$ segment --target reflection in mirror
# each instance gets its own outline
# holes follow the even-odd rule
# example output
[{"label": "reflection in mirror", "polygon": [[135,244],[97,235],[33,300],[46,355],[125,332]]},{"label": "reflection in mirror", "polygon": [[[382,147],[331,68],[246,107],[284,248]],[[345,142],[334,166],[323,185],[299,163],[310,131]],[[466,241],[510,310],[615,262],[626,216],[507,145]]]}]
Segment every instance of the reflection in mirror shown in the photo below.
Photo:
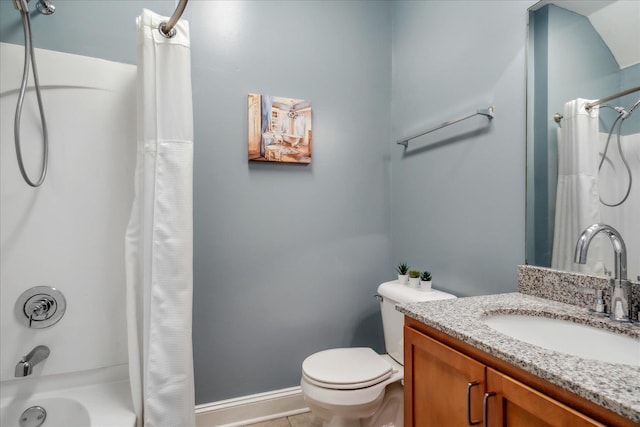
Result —
[{"label": "reflection in mirror", "polygon": [[[601,1],[542,1],[529,10],[529,28],[527,102],[527,263],[564,270],[604,275],[614,269],[611,243],[603,237],[593,243],[585,266],[573,263],[574,248],[581,231],[594,223],[605,223],[617,229],[626,243],[628,259],[628,278],[640,280],[640,2],[635,0]],[[599,102],[625,91],[632,92],[601,103]]]}]

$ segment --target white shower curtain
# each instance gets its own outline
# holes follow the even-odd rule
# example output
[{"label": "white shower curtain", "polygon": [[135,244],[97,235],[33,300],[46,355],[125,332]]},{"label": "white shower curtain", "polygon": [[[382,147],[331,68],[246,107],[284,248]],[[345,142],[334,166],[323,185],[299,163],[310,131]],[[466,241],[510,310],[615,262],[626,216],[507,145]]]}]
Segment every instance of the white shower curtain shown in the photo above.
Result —
[{"label": "white shower curtain", "polygon": [[[626,246],[628,258],[627,272],[629,278],[634,280],[640,276],[640,221],[637,216],[640,210],[640,162],[640,133],[620,136],[622,148],[631,171],[633,180],[628,198],[620,205],[615,207],[608,207],[601,203],[600,208],[602,222],[613,226],[623,236]],[[599,190],[603,201],[613,204],[621,202],[628,189],[629,182],[626,170],[614,142],[617,138],[614,131],[607,153],[607,159],[599,175]],[[609,133],[600,133],[600,152],[603,152]],[[607,252],[605,247],[605,257]]]},{"label": "white shower curtain", "polygon": [[188,24],[183,20],[176,25],[177,35],[169,39],[159,34],[158,25],[167,19],[144,9],[137,21],[138,39],[138,144],[135,180],[135,197],[126,236],[127,294],[129,365],[132,395],[139,426],[152,427],[158,426],[187,427],[195,425],[192,343],[192,241],[192,195],[193,127]]},{"label": "white shower curtain", "polygon": [[576,271],[592,274],[604,274],[601,236],[595,237],[589,249],[587,264],[583,265],[576,264],[573,260],[576,243],[580,234],[586,227],[601,221],[598,185],[599,141],[598,118],[600,113],[597,106],[586,112],[585,106],[591,100],[579,99],[565,103],[562,124],[558,134],[558,181],[556,199],[555,224],[551,267],[567,271]]}]

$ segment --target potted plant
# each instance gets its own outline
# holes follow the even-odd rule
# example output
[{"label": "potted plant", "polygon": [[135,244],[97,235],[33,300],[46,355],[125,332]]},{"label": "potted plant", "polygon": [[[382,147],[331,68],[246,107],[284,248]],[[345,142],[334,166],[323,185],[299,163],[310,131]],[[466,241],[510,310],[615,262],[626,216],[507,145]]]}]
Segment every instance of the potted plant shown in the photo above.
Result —
[{"label": "potted plant", "polygon": [[407,273],[409,273],[409,286],[416,288],[418,288],[420,284],[420,271],[416,270],[411,270]]},{"label": "potted plant", "polygon": [[431,279],[432,281],[432,276],[430,272],[428,271],[423,271],[420,276],[420,290],[425,291],[430,291],[432,286]]},{"label": "potted plant", "polygon": [[405,263],[400,263],[396,268],[396,270],[398,274],[398,283],[403,284],[407,284],[408,280],[408,274],[409,268],[407,264]]}]

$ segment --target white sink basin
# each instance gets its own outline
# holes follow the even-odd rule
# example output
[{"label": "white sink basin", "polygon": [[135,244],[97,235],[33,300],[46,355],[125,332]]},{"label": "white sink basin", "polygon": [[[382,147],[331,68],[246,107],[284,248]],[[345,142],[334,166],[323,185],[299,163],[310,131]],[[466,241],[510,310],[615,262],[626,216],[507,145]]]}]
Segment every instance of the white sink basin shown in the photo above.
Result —
[{"label": "white sink basin", "polygon": [[564,320],[524,315],[509,315],[500,314],[488,316],[483,320],[488,326],[510,337],[547,349],[576,356],[587,359],[592,359],[612,363],[632,365],[640,367],[640,340],[605,330]]}]

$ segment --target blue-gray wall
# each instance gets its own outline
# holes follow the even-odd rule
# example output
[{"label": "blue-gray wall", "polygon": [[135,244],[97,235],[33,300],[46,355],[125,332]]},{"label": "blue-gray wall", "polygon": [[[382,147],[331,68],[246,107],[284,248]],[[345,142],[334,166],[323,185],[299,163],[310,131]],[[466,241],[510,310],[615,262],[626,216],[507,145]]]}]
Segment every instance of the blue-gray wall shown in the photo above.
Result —
[{"label": "blue-gray wall", "polygon": [[[374,295],[378,284],[394,277],[390,254],[388,156],[390,135],[391,71],[390,5],[386,2],[263,2],[214,2],[190,1],[187,18],[191,24],[195,137],[195,267],[194,338],[197,402],[206,402],[298,385],[302,360],[311,353],[331,347],[361,345],[384,349],[379,312]],[[247,162],[247,93],[251,92],[311,100],[313,105],[313,161],[309,166]]]},{"label": "blue-gray wall", "polygon": [[496,106],[495,118],[489,126],[485,117],[479,116],[411,141],[407,150],[398,145],[393,145],[391,186],[392,202],[392,253],[395,261],[405,261],[419,269],[429,268],[433,273],[434,286],[449,290],[459,295],[474,295],[516,290],[516,265],[524,261],[525,165],[525,72],[526,12],[532,1],[428,1],[424,2],[395,2],[393,9],[393,50],[392,121],[394,140],[490,105]]},{"label": "blue-gray wall", "polygon": [[[191,24],[195,138],[195,217],[194,348],[197,403],[201,403],[298,385],[302,359],[314,351],[337,346],[364,345],[383,350],[378,304],[372,297],[379,283],[394,278],[393,266],[401,261],[433,270],[435,285],[463,296],[515,290],[515,267],[524,260],[525,80],[526,9],[533,1],[430,1],[426,2],[380,1],[227,2],[191,1],[185,15]],[[143,6],[170,15],[174,1],[55,1],[59,11],[52,17],[34,16],[35,46],[135,64],[135,18]],[[313,101],[314,160],[310,166],[247,163],[246,157],[247,119],[246,95],[251,92],[306,99]],[[486,119],[480,116],[411,143],[407,153],[393,141],[403,136],[493,103],[497,116],[488,128]],[[0,40],[22,44],[18,16],[9,0],[0,0]],[[115,30],[104,29],[107,21]]]},{"label": "blue-gray wall", "polygon": [[[195,148],[194,183],[194,354],[197,403],[202,403],[298,385],[302,360],[314,351],[339,346],[370,346],[379,351],[384,350],[378,305],[373,296],[379,283],[394,278],[389,235],[389,174],[391,82],[390,2],[191,1],[185,14],[191,25]],[[169,15],[174,11],[174,1],[57,1],[57,12],[49,17],[33,13],[34,46],[130,63],[136,63],[135,18],[144,7]],[[311,100],[313,104],[313,163],[309,166],[253,163],[247,162],[247,94],[251,92]],[[19,15],[9,0],[0,0],[0,41],[23,44]]]},{"label": "blue-gray wall", "polygon": [[[93,57],[131,64],[136,64],[136,30],[135,19],[143,8],[151,9],[160,14],[172,14],[175,8],[174,0],[125,0],[109,1],[87,0],[55,0],[56,12],[48,16],[43,15],[35,10],[35,0],[29,3],[35,47]],[[13,0],[0,0],[0,41],[10,43],[24,45],[24,35],[19,12],[14,8]]]}]

